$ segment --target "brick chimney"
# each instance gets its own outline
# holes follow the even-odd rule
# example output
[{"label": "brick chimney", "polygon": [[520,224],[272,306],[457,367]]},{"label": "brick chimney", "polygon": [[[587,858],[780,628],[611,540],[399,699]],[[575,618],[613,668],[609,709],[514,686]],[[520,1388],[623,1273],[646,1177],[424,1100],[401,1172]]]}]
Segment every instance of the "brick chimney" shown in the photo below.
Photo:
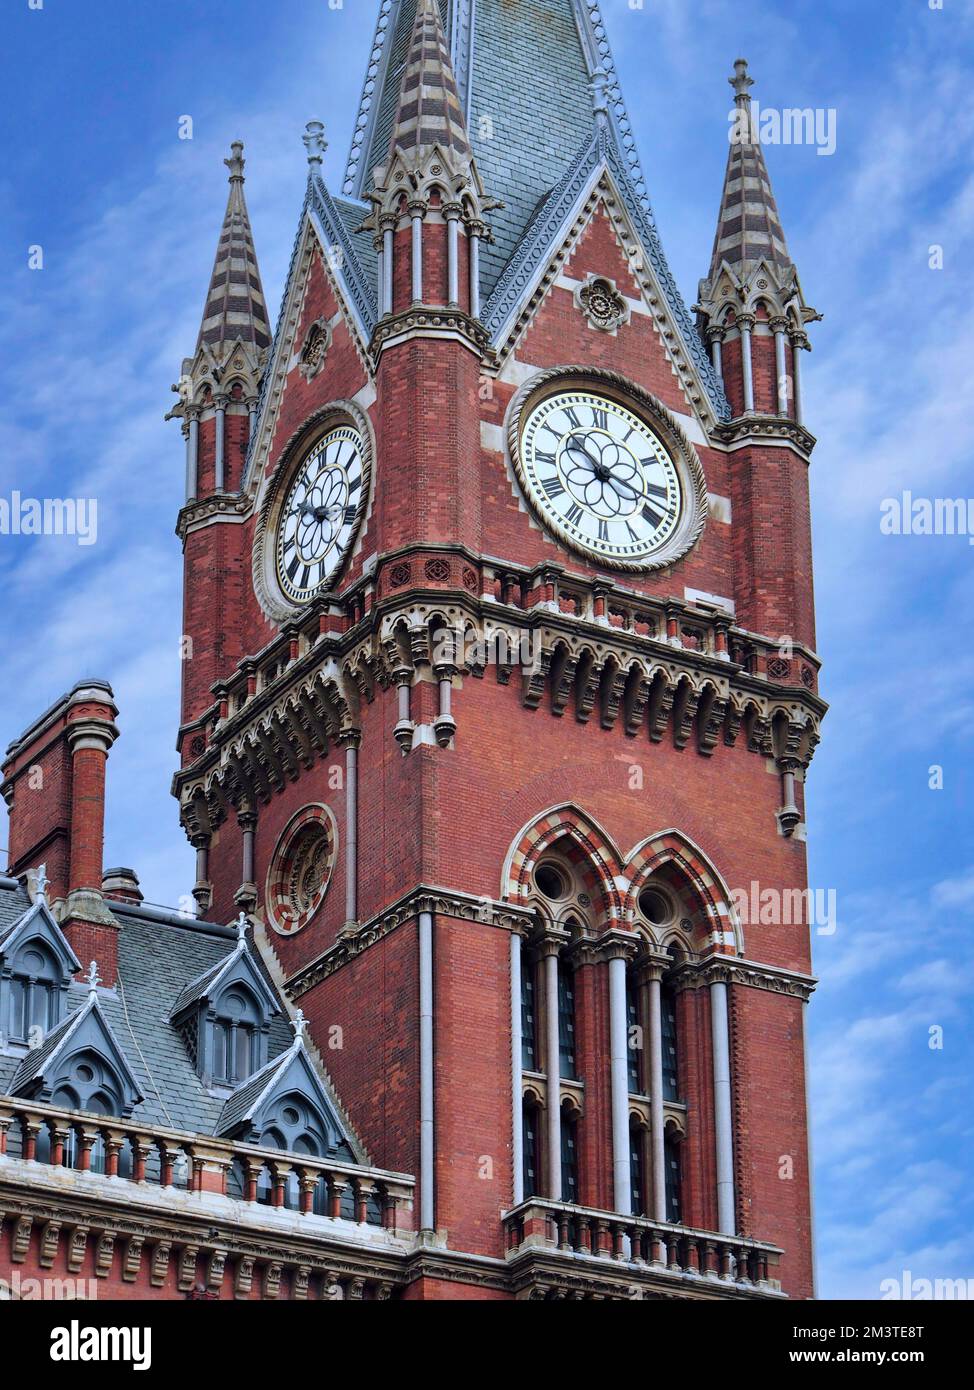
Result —
[{"label": "brick chimney", "polygon": [[125,867],[118,867],[105,870],[102,883],[102,892],[106,898],[129,903],[141,903],[143,899],[138,877],[133,869]]},{"label": "brick chimney", "polygon": [[48,899],[78,957],[84,961],[96,960],[102,980],[111,986],[117,979],[117,924],[105,902],[102,889],[106,765],[108,752],[119,732],[114,722],[117,712],[110,684],[94,678],[81,681],[46,711],[7,749],[0,788],[9,810],[9,875],[22,876],[45,863],[48,877]]}]

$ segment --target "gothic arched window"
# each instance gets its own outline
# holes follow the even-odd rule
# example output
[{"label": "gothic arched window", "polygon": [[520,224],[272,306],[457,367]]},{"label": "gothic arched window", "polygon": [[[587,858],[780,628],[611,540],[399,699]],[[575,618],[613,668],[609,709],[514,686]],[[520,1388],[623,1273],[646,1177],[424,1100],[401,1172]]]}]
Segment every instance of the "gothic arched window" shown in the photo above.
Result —
[{"label": "gothic arched window", "polygon": [[66,1109],[74,1109],[107,1116],[120,1116],[122,1112],[121,1097],[124,1089],[113,1068],[93,1050],[87,1049],[71,1055],[59,1066],[52,1087],[51,1104]]},{"label": "gothic arched window", "polygon": [[263,1021],[263,1012],[251,992],[239,984],[234,984],[221,995],[214,1004],[212,1074],[214,1081],[235,1085],[248,1078],[258,1067],[258,1031]]},{"label": "gothic arched window", "polygon": [[6,965],[9,975],[6,993],[8,1001],[7,1017],[0,1021],[0,1033],[5,1032],[12,1041],[27,1042],[32,1036],[32,1030],[38,1030],[42,1037],[59,1021],[63,997],[64,970],[54,955],[42,941],[31,940]]}]

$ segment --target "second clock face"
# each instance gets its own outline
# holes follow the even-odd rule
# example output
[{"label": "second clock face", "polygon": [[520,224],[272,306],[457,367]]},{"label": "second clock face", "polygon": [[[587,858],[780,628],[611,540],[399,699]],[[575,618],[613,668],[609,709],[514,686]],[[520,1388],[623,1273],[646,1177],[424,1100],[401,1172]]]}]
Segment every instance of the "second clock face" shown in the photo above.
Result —
[{"label": "second clock face", "polygon": [[630,408],[609,396],[583,390],[563,390],[544,398],[526,415],[519,446],[520,473],[532,503],[550,529],[575,548],[611,563],[615,559],[631,566],[649,558],[667,544],[682,519],[684,500],[680,477],[670,453],[651,427]]},{"label": "second clock face", "polygon": [[344,424],[329,429],[302,459],[288,488],[277,524],[276,560],[278,580],[285,595],[297,603],[308,599],[328,581],[346,555],[356,529],[363,500],[362,438],[357,428]]}]

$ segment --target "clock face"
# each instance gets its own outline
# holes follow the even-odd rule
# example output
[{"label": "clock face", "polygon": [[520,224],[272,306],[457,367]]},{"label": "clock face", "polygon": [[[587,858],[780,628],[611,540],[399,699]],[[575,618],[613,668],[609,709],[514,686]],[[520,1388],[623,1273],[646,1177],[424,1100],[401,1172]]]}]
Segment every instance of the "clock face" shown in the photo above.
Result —
[{"label": "clock face", "polygon": [[300,462],[287,492],[277,523],[276,562],[278,583],[289,599],[298,603],[309,598],[330,579],[346,554],[355,532],[363,500],[363,440],[356,427],[342,423],[326,432]]},{"label": "clock face", "polygon": [[635,566],[657,554],[673,537],[685,515],[684,489],[675,462],[656,432],[632,408],[611,397],[582,389],[559,391],[544,398],[527,413],[521,432],[518,453],[519,473],[532,503],[546,525],[573,548],[605,561]]}]

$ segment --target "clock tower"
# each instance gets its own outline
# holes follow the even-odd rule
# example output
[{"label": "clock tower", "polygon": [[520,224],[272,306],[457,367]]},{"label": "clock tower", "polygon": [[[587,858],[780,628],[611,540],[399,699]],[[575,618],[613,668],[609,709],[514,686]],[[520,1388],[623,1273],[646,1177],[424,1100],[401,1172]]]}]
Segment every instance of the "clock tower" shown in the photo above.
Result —
[{"label": "clock tower", "polygon": [[[274,981],[307,1016],[309,1037],[372,1164],[417,1177],[416,1246],[406,1298],[808,1298],[813,1288],[803,1015],[811,990],[803,787],[823,714],[814,633],[807,470],[814,440],[803,422],[799,366],[812,319],[784,238],[762,151],[745,120],[730,150],[712,259],[692,317],[667,267],[597,0],[382,0],[348,164],[339,177],[319,121],[305,128],[308,179],[280,315],[272,340],[244,195],[243,146],[231,148],[229,199],[195,355],[184,363],[176,409],[186,442],[184,674],[175,797],[198,860],[194,895],[204,916],[225,921],[244,910]],[[751,80],[741,59],[730,82],[745,111]]]}]

